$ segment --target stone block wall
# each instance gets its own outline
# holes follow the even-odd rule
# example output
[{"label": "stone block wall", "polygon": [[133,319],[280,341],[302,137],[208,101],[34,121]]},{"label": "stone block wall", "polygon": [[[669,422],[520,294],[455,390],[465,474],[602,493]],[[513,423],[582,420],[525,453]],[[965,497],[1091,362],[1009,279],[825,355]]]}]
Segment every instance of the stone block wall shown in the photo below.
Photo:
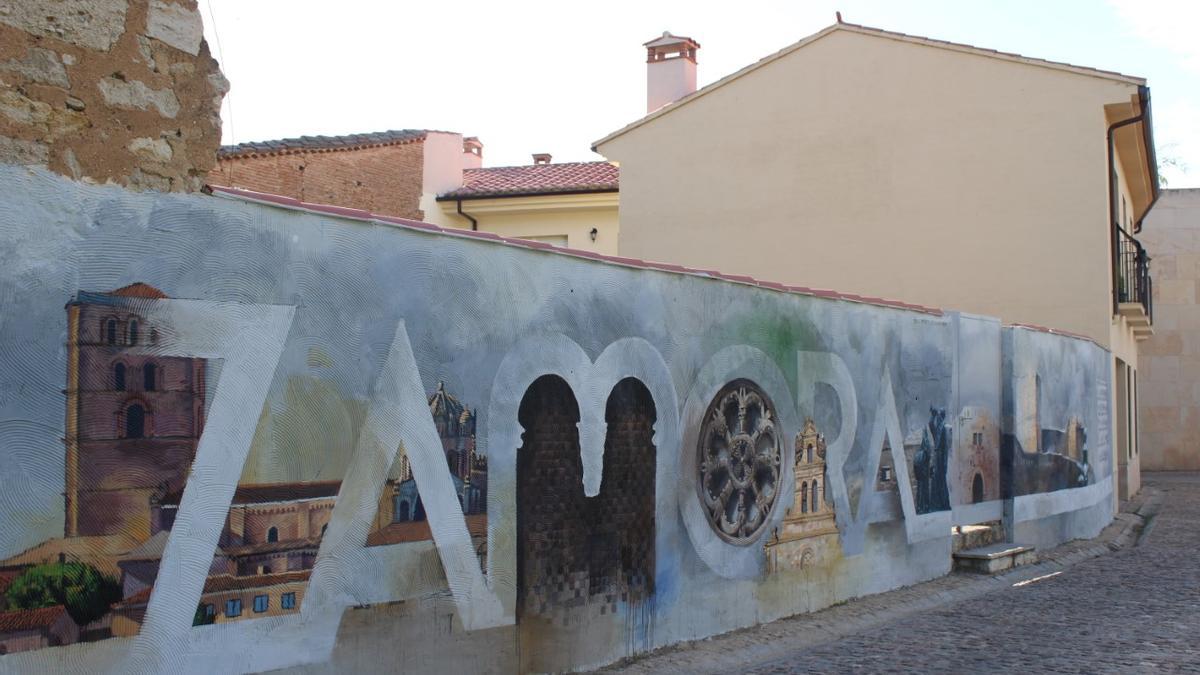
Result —
[{"label": "stone block wall", "polygon": [[1151,212],[1139,237],[1151,258],[1153,281],[1154,335],[1141,345],[1139,357],[1138,405],[1142,469],[1148,470],[1200,470],[1200,333],[1200,307],[1197,303],[1200,289],[1200,189],[1163,190],[1159,201]]},{"label": "stone block wall", "polygon": [[417,137],[404,142],[384,145],[333,149],[289,150],[273,153],[222,153],[217,166],[206,178],[209,183],[292,197],[303,201],[362,209],[386,215],[421,220],[424,214],[419,205],[423,189],[424,137]]},{"label": "stone block wall", "polygon": [[220,141],[220,103],[229,86],[204,42],[201,18],[195,0],[0,0],[0,162],[44,166],[73,179],[161,191],[194,191],[202,188],[204,175],[213,166]]}]

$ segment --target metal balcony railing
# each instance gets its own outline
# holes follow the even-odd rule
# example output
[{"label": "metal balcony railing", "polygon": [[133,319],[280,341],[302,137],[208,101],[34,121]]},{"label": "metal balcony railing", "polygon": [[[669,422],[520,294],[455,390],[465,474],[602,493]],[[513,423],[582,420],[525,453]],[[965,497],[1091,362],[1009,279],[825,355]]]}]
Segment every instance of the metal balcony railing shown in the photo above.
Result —
[{"label": "metal balcony railing", "polygon": [[1118,307],[1124,303],[1137,303],[1141,305],[1149,322],[1153,324],[1152,278],[1149,267],[1150,259],[1142,245],[1122,228],[1117,227],[1117,273],[1115,294]]}]

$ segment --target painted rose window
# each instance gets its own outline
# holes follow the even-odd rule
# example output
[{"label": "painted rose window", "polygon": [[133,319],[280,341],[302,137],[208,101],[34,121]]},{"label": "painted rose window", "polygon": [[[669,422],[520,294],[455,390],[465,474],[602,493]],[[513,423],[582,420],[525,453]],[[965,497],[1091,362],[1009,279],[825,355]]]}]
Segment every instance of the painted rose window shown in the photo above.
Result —
[{"label": "painted rose window", "polygon": [[768,396],[752,381],[741,379],[726,384],[714,398],[705,414],[698,443],[698,488],[701,504],[711,526],[726,541],[740,545],[751,544],[765,527],[779,489],[782,460],[775,410]]}]

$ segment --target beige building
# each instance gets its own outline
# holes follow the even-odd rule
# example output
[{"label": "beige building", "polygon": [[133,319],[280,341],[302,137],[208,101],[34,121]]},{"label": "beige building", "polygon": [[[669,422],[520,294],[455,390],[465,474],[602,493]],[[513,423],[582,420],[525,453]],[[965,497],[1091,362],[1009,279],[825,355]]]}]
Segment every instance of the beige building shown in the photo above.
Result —
[{"label": "beige building", "polygon": [[[302,570],[253,576],[216,575],[207,578],[193,621],[193,626],[296,613],[300,609],[311,571]],[[153,589],[147,588],[113,606],[112,635],[117,638],[138,635]]]},{"label": "beige building", "polygon": [[618,221],[617,215],[619,169],[607,161],[588,162],[552,163],[549,154],[536,154],[532,165],[467,169],[463,171],[461,185],[436,197],[440,210],[426,209],[426,220],[443,226],[474,229],[608,255],[617,255]]},{"label": "beige building", "polygon": [[[1138,367],[1138,342],[1150,334],[1149,274],[1134,237],[1158,193],[1147,88],[1142,78],[853,25],[840,22],[666,106],[594,143],[596,149],[621,167],[620,255],[667,261],[802,286],[825,288],[998,316],[1007,322],[1048,326],[1089,337],[1113,352],[1113,434],[1121,497],[1137,489],[1139,482],[1131,383]],[[696,61],[695,41],[676,37],[674,44],[648,43],[650,82],[656,69],[675,60]],[[674,50],[661,60],[655,50]]]},{"label": "beige building", "polygon": [[619,169],[607,161],[552,163],[550,154],[534,153],[532,165],[483,168],[483,144],[479,139],[452,132],[418,129],[403,129],[337,136],[308,136],[223,146],[218,153],[218,166],[208,173],[208,184],[291,197],[302,201],[361,209],[384,215],[425,221],[445,227],[471,229],[615,256],[618,238],[617,201]]},{"label": "beige building", "polygon": [[1200,297],[1200,189],[1164,190],[1150,218],[1143,238],[1155,270],[1154,306],[1155,335],[1142,345],[1137,394],[1141,426],[1142,466],[1149,470],[1200,470],[1200,306],[1197,302]]}]

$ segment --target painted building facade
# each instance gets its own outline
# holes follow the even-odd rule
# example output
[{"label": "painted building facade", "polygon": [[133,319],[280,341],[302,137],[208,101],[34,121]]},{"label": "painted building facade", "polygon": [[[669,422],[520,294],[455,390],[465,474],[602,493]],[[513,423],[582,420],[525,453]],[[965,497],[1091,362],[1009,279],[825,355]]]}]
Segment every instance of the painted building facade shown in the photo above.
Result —
[{"label": "painted building facade", "polygon": [[[333,672],[378,670],[514,672],[584,669],[681,641],[701,638],[946,574],[952,526],[1002,519],[1015,540],[1041,547],[1096,534],[1110,521],[1115,480],[1111,437],[1110,352],[1092,341],[961,313],[584,252],[231,190],[196,196],[151,195],[73,183],[46,172],[0,167],[0,250],[18,252],[0,267],[0,294],[24,320],[0,325],[0,371],[0,447],[17,449],[0,470],[0,569],[33,576],[63,555],[87,558],[119,593],[107,633],[130,637],[4,655],[0,668],[21,671],[253,672],[294,667]],[[66,450],[63,382],[71,327],[62,307],[85,289],[122,288],[140,282],[171,296],[119,298],[120,307],[160,330],[158,344],[138,344],[129,354],[206,360],[205,424],[177,503],[144,501],[145,521],[171,524],[154,535],[63,537]],[[1000,423],[1000,495],[977,502],[955,486],[959,462],[980,451],[962,448],[957,426],[966,408],[984,408]],[[426,516],[390,540],[374,527],[405,458]],[[274,567],[220,568],[230,548],[307,542],[322,531],[313,559]],[[457,472],[469,454],[486,457],[486,514],[465,514]],[[120,585],[121,565],[137,547],[161,561],[149,588]],[[876,488],[885,448],[894,449],[891,489]],[[39,611],[11,588],[6,611]],[[789,533],[800,534],[798,555],[782,553]],[[308,492],[337,481],[336,498]],[[1032,400],[1021,383],[1039,382]]]},{"label": "painted building facade", "polygon": [[133,352],[139,347],[155,347],[161,330],[128,306],[128,298],[163,299],[167,296],[152,286],[136,282],[109,293],[80,292],[67,306],[69,328],[66,395],[65,533],[67,537],[136,533],[143,538],[151,535],[147,505],[153,497],[182,488],[204,423],[205,381],[203,359],[164,357]]}]

